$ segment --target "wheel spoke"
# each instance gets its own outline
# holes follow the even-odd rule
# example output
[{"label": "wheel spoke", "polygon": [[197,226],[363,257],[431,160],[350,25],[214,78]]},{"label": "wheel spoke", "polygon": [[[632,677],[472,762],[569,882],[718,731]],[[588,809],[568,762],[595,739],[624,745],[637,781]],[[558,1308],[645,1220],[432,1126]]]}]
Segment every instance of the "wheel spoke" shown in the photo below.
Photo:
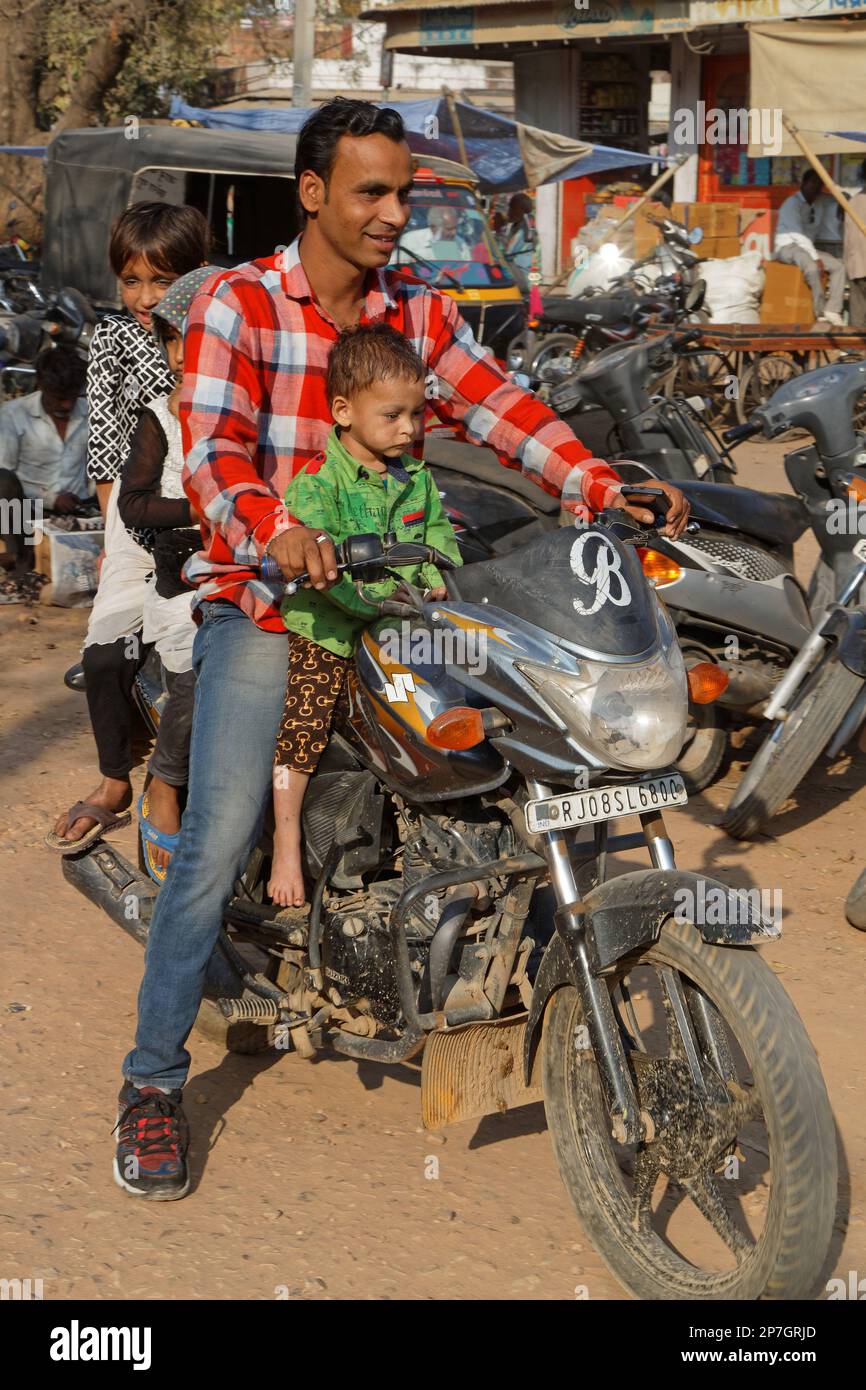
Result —
[{"label": "wheel spoke", "polygon": [[678,972],[670,967],[663,967],[659,972],[664,992],[663,998],[671,1057],[685,1062],[688,1066],[696,1090],[704,1094],[707,1088],[701,1065],[700,1057],[689,1014],[682,982]]},{"label": "wheel spoke", "polygon": [[651,1145],[638,1149],[634,1159],[633,1188],[633,1203],[631,1223],[635,1231],[649,1230],[651,1225],[651,1200],[660,1171],[660,1165]]},{"label": "wheel spoke", "polygon": [[753,1243],[733,1221],[728,1211],[715,1180],[709,1174],[702,1174],[697,1177],[681,1181],[681,1185],[701,1212],[734,1255],[739,1264],[754,1247]]}]

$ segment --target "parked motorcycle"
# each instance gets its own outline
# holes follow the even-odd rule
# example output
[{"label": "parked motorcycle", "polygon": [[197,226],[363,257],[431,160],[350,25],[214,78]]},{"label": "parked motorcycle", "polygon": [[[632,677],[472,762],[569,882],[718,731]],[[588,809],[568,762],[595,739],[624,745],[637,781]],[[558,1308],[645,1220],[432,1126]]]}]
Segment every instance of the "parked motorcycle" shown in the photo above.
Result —
[{"label": "parked motorcycle", "polygon": [[706,285],[699,275],[699,261],[692,248],[691,233],[668,218],[656,221],[662,232],[662,242],[648,256],[630,264],[625,272],[611,281],[606,292],[544,298],[542,316],[529,318],[526,330],[510,343],[506,359],[509,370],[524,372],[542,396],[572,375],[588,360],[612,345],[636,340],[653,320],[661,324],[676,324],[699,313],[704,299]]},{"label": "parked motorcycle", "polygon": [[[617,1278],[635,1297],[705,1299],[809,1296],[829,1244],[835,1203],[836,1155],[831,1111],[814,1050],[781,984],[753,947],[779,934],[740,894],[677,867],[663,814],[686,799],[682,781],[670,768],[686,720],[686,677],[672,624],[641,570],[631,520],[613,512],[583,531],[555,530],[519,552],[459,569],[427,546],[354,536],[341,547],[340,566],[358,582],[429,559],[446,575],[448,599],[428,603],[412,588],[379,606],[388,623],[368,630],[359,643],[349,703],[307,792],[302,816],[311,909],[276,909],[264,901],[271,841],[265,832],[226,911],[218,955],[238,986],[218,999],[225,1021],[270,1030],[308,1057],[325,1044],[353,1058],[394,1064],[420,1055],[422,1120],[431,1129],[542,1098],[561,1175],[584,1228]],[[140,940],[158,888],[103,843],[63,862],[66,878]],[[608,855],[624,849],[646,849],[652,866],[609,877]],[[740,1177],[718,1179],[739,1144],[750,1154]],[[636,815],[640,829],[611,836],[610,822]],[[669,1195],[653,1205],[662,1173]],[[767,1183],[767,1203],[754,1201],[759,1183]],[[722,911],[703,911],[708,891]]]},{"label": "parked motorcycle", "polygon": [[4,389],[8,393],[33,390],[35,380],[35,361],[42,349],[62,343],[76,345],[83,353],[87,352],[96,320],[95,311],[85,296],[75,288],[66,287],[46,299],[32,282],[33,307],[25,313],[4,313],[4,303],[0,297],[0,373]]}]

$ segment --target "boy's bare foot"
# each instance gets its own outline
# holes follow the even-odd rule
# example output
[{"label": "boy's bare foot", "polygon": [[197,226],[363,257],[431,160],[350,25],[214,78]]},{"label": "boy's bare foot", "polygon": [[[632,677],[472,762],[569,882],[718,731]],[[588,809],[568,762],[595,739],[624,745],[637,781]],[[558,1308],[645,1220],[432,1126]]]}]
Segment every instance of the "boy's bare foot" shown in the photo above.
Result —
[{"label": "boy's bare foot", "polygon": [[[132,787],[128,779],[118,779],[104,778],[95,791],[83,800],[113,812],[121,813],[128,809],[132,801]],[[86,834],[97,823],[93,817],[83,816],[69,824],[69,812],[65,812],[55,823],[54,832],[58,837],[74,842]]]},{"label": "boy's bare foot", "polygon": [[271,875],[268,885],[268,893],[273,903],[286,907],[303,905],[306,898],[301,861],[300,834],[291,844],[274,845]]},{"label": "boy's bare foot", "polygon": [[[181,820],[178,788],[164,782],[157,777],[153,777],[147,789],[147,818],[154,828],[164,834],[176,834],[180,829]],[[167,868],[172,852],[152,844],[150,851],[154,865],[161,869]]]}]

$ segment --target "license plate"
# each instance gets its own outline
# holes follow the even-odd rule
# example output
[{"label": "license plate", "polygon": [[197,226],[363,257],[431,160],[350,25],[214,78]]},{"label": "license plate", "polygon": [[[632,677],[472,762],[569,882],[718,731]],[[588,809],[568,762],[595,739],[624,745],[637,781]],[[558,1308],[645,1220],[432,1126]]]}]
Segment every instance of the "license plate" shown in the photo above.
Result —
[{"label": "license plate", "polygon": [[528,830],[533,833],[572,828],[583,825],[685,804],[688,798],[682,777],[676,773],[638,783],[601,787],[528,802],[524,808]]}]

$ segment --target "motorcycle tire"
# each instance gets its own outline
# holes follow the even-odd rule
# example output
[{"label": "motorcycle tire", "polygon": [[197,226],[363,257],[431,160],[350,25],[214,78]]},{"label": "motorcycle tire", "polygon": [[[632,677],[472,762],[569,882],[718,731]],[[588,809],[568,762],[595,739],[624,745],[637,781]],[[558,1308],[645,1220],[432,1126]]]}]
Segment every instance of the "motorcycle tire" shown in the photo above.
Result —
[{"label": "motorcycle tire", "polygon": [[825,661],[824,666],[813,673],[777,736],[778,724],[764,742],[747,769],[721,823],[728,834],[737,839],[750,839],[760,833],[783,803],[790,797],[829,742],[862,687],[862,680],[836,661]]},{"label": "motorcycle tire", "polygon": [[689,738],[675,765],[682,776],[689,794],[694,795],[703,791],[716,779],[725,759],[728,746],[728,730],[724,713],[714,704],[689,707]]},{"label": "motorcycle tire", "polygon": [[[545,1019],[542,1067],[546,1116],[561,1175],[580,1221],[608,1268],[636,1299],[701,1300],[805,1299],[814,1294],[833,1229],[837,1191],[837,1155],[833,1117],[817,1058],[795,1008],[773,972],[754,950],[725,948],[704,943],[692,925],[668,919],[658,939],[636,962],[678,972],[685,991],[710,1005],[741,1053],[755,1089],[740,1092],[759,1101],[766,1151],[741,1141],[767,1157],[770,1172],[763,1226],[756,1232],[758,1193],[751,1164],[744,1166],[742,1184],[712,1181],[726,1154],[710,1156],[703,1174],[725,1213],[728,1232],[748,1240],[733,1269],[715,1267],[735,1258],[716,1234],[719,1251],[701,1244],[702,1264],[681,1254],[676,1245],[693,1239],[694,1228],[673,1226],[681,1203],[694,1200],[681,1182],[670,1197],[677,1204],[670,1217],[650,1209],[637,1217],[629,1161],[610,1137],[610,1114],[593,1054],[577,1051],[575,1030],[582,1018],[577,990],[565,985],[552,996]],[[745,1197],[756,1203],[738,1224],[726,1206]],[[645,1158],[653,1139],[634,1147]],[[698,1240],[705,1230],[698,1221]]]},{"label": "motorcycle tire", "polygon": [[538,346],[526,370],[530,378],[553,386],[557,385],[577,370],[578,361],[582,362],[587,359],[588,354],[584,354],[561,373],[557,372],[550,380],[543,374],[545,368],[551,366],[554,360],[569,356],[578,343],[578,339],[575,335],[567,333],[554,333],[546,336]]},{"label": "motorcycle tire", "polygon": [[845,913],[848,923],[860,931],[866,931],[866,869],[864,869],[859,876],[850,890],[845,903]]}]

